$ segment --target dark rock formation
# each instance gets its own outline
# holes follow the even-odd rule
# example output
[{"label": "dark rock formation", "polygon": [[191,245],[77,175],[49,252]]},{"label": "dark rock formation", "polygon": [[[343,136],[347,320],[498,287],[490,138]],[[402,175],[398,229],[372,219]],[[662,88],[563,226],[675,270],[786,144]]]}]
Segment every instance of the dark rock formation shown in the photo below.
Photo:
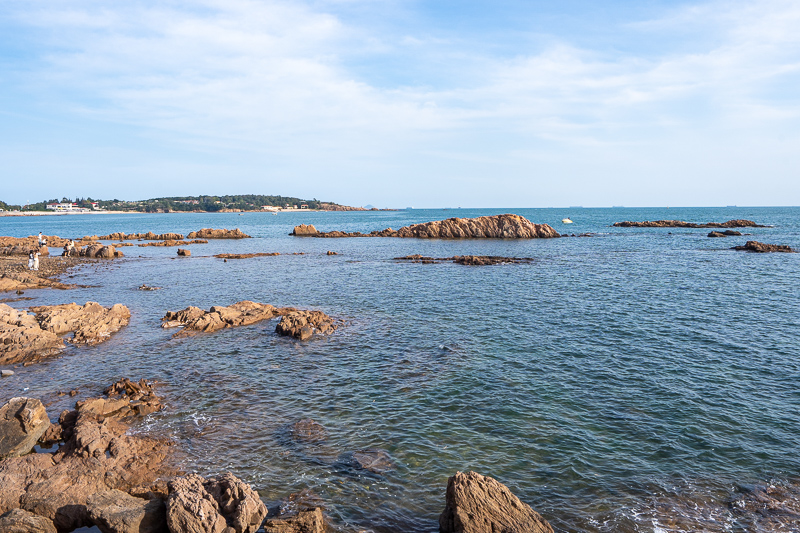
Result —
[{"label": "dark rock formation", "polygon": [[186,257],[191,256],[191,251],[187,249],[180,249],[180,247],[177,251],[177,255],[182,257]]},{"label": "dark rock formation", "polygon": [[327,251],[327,255],[331,256],[334,255],[340,255],[336,252],[332,251]]},{"label": "dark rock formation", "polygon": [[618,222],[613,224],[614,227],[661,227],[696,228],[727,228],[750,227],[767,227],[769,226],[760,225],[750,220],[736,219],[721,223],[712,222],[700,224],[674,220],[664,220],[636,222],[630,221]]},{"label": "dark rock formation", "polygon": [[299,511],[296,515],[285,518],[269,518],[263,525],[265,533],[323,533],[326,531],[325,526],[325,521],[321,508],[316,508],[311,510],[305,510]]},{"label": "dark rock formation", "polygon": [[267,514],[267,508],[253,489],[230,473],[207,480],[195,474],[173,480],[169,484],[169,495],[167,501],[167,522],[171,532],[192,533],[255,533],[260,527]]},{"label": "dark rock formation", "polygon": [[725,235],[721,232],[715,231],[711,231],[707,236],[710,238],[719,238],[727,236]]},{"label": "dark rock formation", "polygon": [[472,472],[465,473],[458,472],[448,480],[446,495],[446,506],[439,519],[440,533],[553,533],[553,527],[530,507],[519,500],[506,486],[491,478]]},{"label": "dark rock formation", "polygon": [[334,238],[339,237],[388,237],[411,238],[461,239],[474,238],[501,238],[520,239],[543,238],[557,238],[561,235],[547,224],[535,224],[518,215],[510,214],[503,215],[486,216],[469,219],[465,218],[452,218],[445,220],[424,223],[403,227],[396,231],[390,228],[380,231],[374,231],[368,234],[357,232],[348,233],[339,231],[325,232],[319,232],[312,226],[296,226],[290,235]]},{"label": "dark rock formation", "polygon": [[17,397],[10,400],[0,408],[0,460],[10,457],[17,457],[28,454],[34,447],[40,438],[51,425],[45,409],[41,402],[36,399]]},{"label": "dark rock formation", "polygon": [[39,306],[30,308],[35,314],[41,329],[60,335],[74,331],[74,336],[67,340],[74,344],[83,344],[94,345],[105,341],[113,334],[129,323],[130,313],[127,307],[121,304],[116,304],[109,308],[105,308],[96,302],[88,302],[82,306],[75,303],[51,306]]},{"label": "dark rock formation", "polygon": [[533,262],[534,258],[505,257],[497,256],[456,256],[444,258],[436,258],[423,256],[418,254],[408,256],[393,258],[398,261],[407,261],[413,263],[432,264],[444,262],[452,262],[459,264],[473,266],[482,266],[502,264],[510,264],[529,263]]},{"label": "dark rock formation", "polygon": [[277,308],[271,305],[247,301],[242,301],[227,307],[214,306],[208,312],[194,306],[175,312],[167,312],[164,318],[163,328],[183,326],[183,330],[175,335],[180,336],[191,334],[191,332],[212,332],[226,328],[250,325],[260,321],[268,320],[279,316],[283,317],[275,329],[278,334],[292,336],[304,341],[314,334],[330,334],[336,329],[333,319],[320,311],[308,311],[291,308]]},{"label": "dark rock formation", "polygon": [[221,229],[203,228],[201,230],[189,233],[187,237],[191,239],[199,238],[204,239],[233,239],[252,238],[248,235],[247,235],[237,228],[233,230]]},{"label": "dark rock formation", "polygon": [[0,532],[7,533],[58,533],[52,521],[47,518],[35,515],[22,509],[16,508],[0,516]]},{"label": "dark rock formation", "polygon": [[230,259],[245,259],[249,258],[258,257],[277,256],[282,254],[275,252],[270,253],[256,253],[234,254],[230,253],[216,254],[214,256],[215,258]]},{"label": "dark rock formation", "polygon": [[775,484],[738,487],[738,493],[729,503],[729,507],[734,514],[746,518],[748,522],[753,522],[752,530],[776,532],[789,531],[798,531],[800,527],[800,486],[793,484],[780,485]]},{"label": "dark rock formation", "polygon": [[756,241],[747,241],[745,245],[741,246],[737,246],[732,248],[734,250],[751,252],[762,253],[776,252],[791,253],[795,252],[791,247],[784,245],[767,244]]},{"label": "dark rock formation", "polygon": [[713,238],[725,237],[730,236],[740,236],[743,234],[737,231],[731,230],[727,230],[723,232],[713,231],[708,234],[708,237]]}]

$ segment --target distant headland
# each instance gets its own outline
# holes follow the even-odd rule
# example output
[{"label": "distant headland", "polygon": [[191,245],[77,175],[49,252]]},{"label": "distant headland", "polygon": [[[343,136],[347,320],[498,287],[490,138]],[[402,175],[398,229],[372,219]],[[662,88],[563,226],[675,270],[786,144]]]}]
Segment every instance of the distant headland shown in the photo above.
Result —
[{"label": "distant headland", "polygon": [[247,194],[243,195],[162,197],[135,201],[94,199],[90,197],[53,199],[24,205],[10,205],[0,200],[0,214],[37,214],[114,212],[151,213],[194,212],[198,213],[223,212],[248,212],[309,210],[314,211],[378,211],[378,208],[353,207],[315,199],[307,200],[295,197]]}]

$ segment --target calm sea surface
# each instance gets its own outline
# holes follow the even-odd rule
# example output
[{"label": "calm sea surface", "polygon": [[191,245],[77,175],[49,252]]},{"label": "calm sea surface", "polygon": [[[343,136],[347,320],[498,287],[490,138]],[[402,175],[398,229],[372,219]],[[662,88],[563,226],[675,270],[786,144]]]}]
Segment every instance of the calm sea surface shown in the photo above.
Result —
[{"label": "calm sea surface", "polygon": [[[238,227],[255,238],[190,246],[192,258],[175,258],[176,248],[124,247],[125,259],[75,269],[63,280],[93,287],[68,291],[26,291],[36,299],[16,306],[94,301],[127,304],[133,313],[130,325],[105,343],[93,348],[71,348],[50,362],[18,369],[15,377],[0,381],[0,401],[22,394],[55,402],[47,409],[53,420],[75,400],[55,396],[58,390],[80,389],[81,397],[96,394],[120,376],[160,380],[169,407],[135,428],[175,438],[181,467],[206,475],[229,470],[254,485],[269,503],[306,488],[321,497],[335,523],[382,532],[435,532],[449,474],[470,469],[499,479],[562,531],[665,531],[676,516],[718,524],[719,531],[743,529],[723,504],[739,484],[796,483],[800,470],[800,254],[748,254],[728,249],[749,239],[800,247],[800,208],[733,208],[442,210],[348,213],[140,214],[0,218],[0,235],[25,236],[41,232],[69,237],[116,232],[187,232],[205,227]],[[320,309],[347,322],[333,336],[300,342],[274,335],[275,321],[178,340],[158,326],[166,310],[229,304],[245,299],[277,305]],[[512,212],[571,233],[594,232],[593,238],[510,241],[494,240],[320,239],[288,237],[294,225],[307,222],[322,230],[368,231],[457,216],[471,217]],[[613,221],[666,219],[702,222],[746,218],[775,227],[744,229],[750,236],[708,239],[708,230],[611,228]],[[534,257],[534,263],[485,267],[396,263],[392,258],[415,253],[440,257],[466,254]],[[367,448],[387,450],[396,466],[383,476],[348,467],[346,453]],[[326,427],[329,437],[323,446],[301,447],[286,439],[286,425],[310,417]],[[224,252],[306,253],[224,262],[209,256]],[[142,283],[165,288],[151,293],[135,290]],[[559,221],[568,215],[576,223],[566,226]]]}]

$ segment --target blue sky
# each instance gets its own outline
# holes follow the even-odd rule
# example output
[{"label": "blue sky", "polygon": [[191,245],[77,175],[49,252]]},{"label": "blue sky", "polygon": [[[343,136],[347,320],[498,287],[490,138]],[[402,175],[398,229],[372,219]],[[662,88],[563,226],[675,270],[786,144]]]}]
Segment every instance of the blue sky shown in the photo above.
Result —
[{"label": "blue sky", "polygon": [[351,205],[403,206],[526,207],[578,205],[800,205],[800,4],[793,0],[685,2],[645,1],[492,1],[318,0],[300,1],[212,0],[194,1],[5,0],[0,19],[0,199],[13,203],[65,196],[136,199],[167,195],[256,193],[314,197]]}]

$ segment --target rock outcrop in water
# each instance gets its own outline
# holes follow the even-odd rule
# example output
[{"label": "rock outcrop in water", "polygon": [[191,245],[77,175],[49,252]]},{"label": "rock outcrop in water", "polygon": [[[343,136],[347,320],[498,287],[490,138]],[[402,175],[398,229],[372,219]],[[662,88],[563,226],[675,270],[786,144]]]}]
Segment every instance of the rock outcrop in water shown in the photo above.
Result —
[{"label": "rock outcrop in water", "polygon": [[314,226],[306,225],[296,226],[290,235],[328,238],[349,237],[382,237],[446,239],[497,238],[512,239],[557,238],[562,235],[547,224],[535,224],[521,216],[512,214],[503,215],[485,216],[474,218],[455,218],[412,225],[403,227],[395,231],[390,228],[365,234],[360,232],[343,232],[339,231],[325,232],[318,232]]},{"label": "rock outcrop in water", "polygon": [[251,238],[251,236],[247,235],[237,228],[232,230],[224,229],[203,228],[201,230],[189,233],[187,237],[190,239],[202,238],[200,239],[236,239]]},{"label": "rock outcrop in water", "polygon": [[441,533],[553,533],[553,527],[530,507],[519,500],[506,486],[491,478],[472,472],[463,473],[459,472],[449,479],[446,494],[446,506],[439,519],[439,529]]},{"label": "rock outcrop in water", "polygon": [[24,272],[5,273],[0,276],[0,293],[12,291],[22,291],[30,289],[48,288],[63,289],[69,289],[75,286],[69,285],[43,278],[32,273],[26,271]]},{"label": "rock outcrop in water", "polygon": [[496,256],[476,256],[472,255],[462,256],[456,256],[444,258],[438,258],[423,256],[418,254],[394,258],[397,261],[405,261],[413,263],[432,264],[447,262],[452,262],[458,264],[473,266],[484,266],[502,264],[511,264],[530,263],[535,260],[532,258],[506,257]]},{"label": "rock outcrop in water", "polygon": [[196,239],[192,240],[171,240],[157,241],[140,244],[137,246],[142,247],[169,247],[189,245],[196,244],[207,244],[209,240],[203,239]]},{"label": "rock outcrop in water", "polygon": [[[137,512],[120,513],[120,504],[126,504],[130,511],[131,503],[112,491],[121,491],[129,496],[148,494],[149,489],[159,476],[173,473],[164,465],[169,449],[169,442],[138,435],[128,435],[129,421],[142,414],[160,409],[161,404],[149,383],[123,380],[106,389],[105,397],[93,398],[77,403],[75,410],[62,412],[57,426],[59,438],[64,444],[53,453],[33,453],[19,457],[8,458],[0,462],[0,513],[19,508],[53,522],[59,531],[71,531],[75,528],[96,525],[103,528],[114,522],[127,524],[125,531],[159,531],[138,528],[140,524],[130,524],[125,518],[135,516]],[[141,508],[149,507],[147,500],[139,498]],[[120,501],[115,510],[108,497]]]},{"label": "rock outcrop in water", "polygon": [[723,232],[714,231],[710,232],[707,236],[711,238],[717,238],[731,236],[740,236],[743,234],[737,231],[731,230],[727,230]]},{"label": "rock outcrop in water", "polygon": [[118,303],[110,308],[105,308],[94,302],[88,302],[82,306],[74,303],[54,306],[42,306],[30,308],[34,315],[16,310],[5,304],[0,304],[0,364],[35,362],[59,352],[64,348],[64,342],[60,336],[74,331],[74,337],[67,339],[69,343],[95,345],[108,339],[110,335],[127,325],[130,315],[128,308]]},{"label": "rock outcrop in water", "polygon": [[672,228],[729,228],[752,227],[767,227],[769,226],[760,225],[751,220],[741,219],[736,219],[721,223],[710,222],[708,223],[694,223],[675,220],[664,220],[636,222],[630,221],[618,222],[613,224],[614,227],[649,227]]},{"label": "rock outcrop in water", "polygon": [[761,253],[770,253],[774,252],[791,253],[796,251],[787,245],[779,245],[762,243],[757,241],[748,241],[742,246],[738,246],[731,248],[734,250]]},{"label": "rock outcrop in water", "polygon": [[129,240],[159,240],[163,241],[168,240],[182,240],[184,236],[178,233],[172,233],[156,234],[152,232],[127,234],[120,232],[99,236],[96,235],[83,237],[83,240],[116,240],[120,241]]},{"label": "rock outcrop in water", "polygon": [[272,252],[270,253],[248,253],[240,254],[228,253],[216,254],[212,257],[218,258],[225,259],[244,259],[258,257],[278,256],[282,254],[276,252]]},{"label": "rock outcrop in water", "polygon": [[175,336],[181,336],[196,332],[212,332],[227,328],[251,325],[264,320],[269,320],[280,316],[281,320],[276,328],[276,332],[281,335],[292,336],[304,341],[315,334],[329,334],[337,329],[333,319],[320,311],[309,311],[292,308],[277,308],[271,305],[248,301],[242,301],[229,306],[215,306],[206,311],[196,307],[191,307],[175,312],[167,312],[162,320],[164,328],[183,326],[183,330]]},{"label": "rock outcrop in water", "polygon": [[116,250],[113,245],[104,245],[98,243],[94,244],[91,244],[84,247],[79,250],[79,256],[84,257],[98,259],[112,259],[122,257],[125,255],[121,252]]}]

